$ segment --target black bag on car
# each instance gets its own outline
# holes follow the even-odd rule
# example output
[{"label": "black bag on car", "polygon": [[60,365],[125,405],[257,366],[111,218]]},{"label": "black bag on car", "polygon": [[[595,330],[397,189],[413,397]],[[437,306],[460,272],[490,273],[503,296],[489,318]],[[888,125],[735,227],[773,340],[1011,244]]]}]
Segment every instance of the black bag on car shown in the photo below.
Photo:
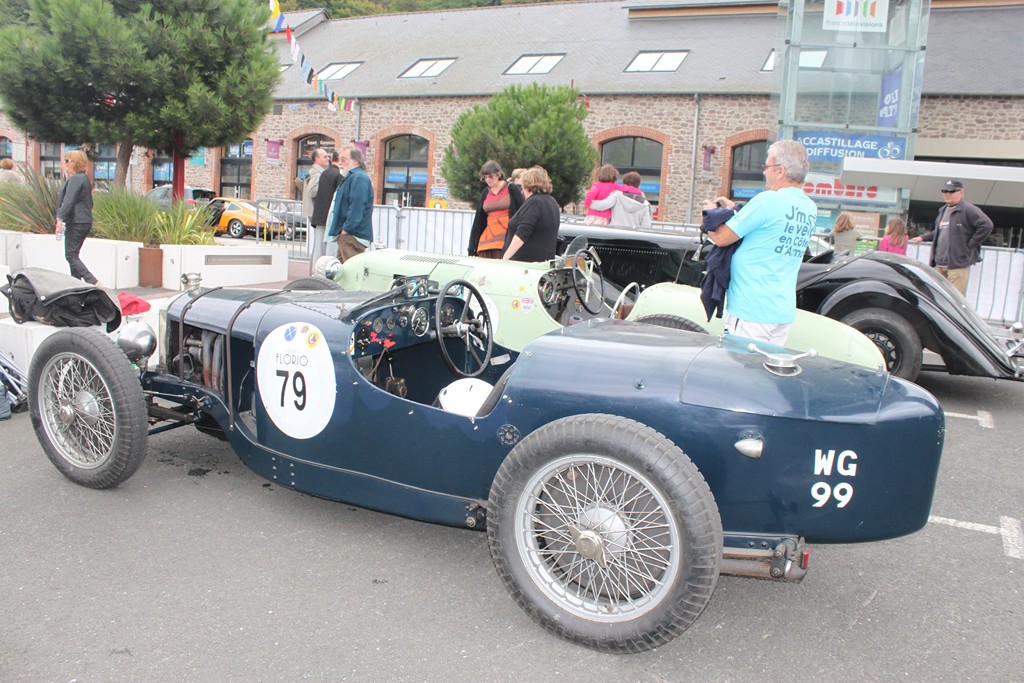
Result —
[{"label": "black bag on car", "polygon": [[89,284],[65,274],[40,268],[27,268],[7,276],[9,283],[0,287],[0,292],[9,299],[11,316],[17,323],[23,323],[31,320],[59,327],[86,327],[106,324],[107,333],[116,330],[121,324],[121,310],[117,300],[109,290]]}]

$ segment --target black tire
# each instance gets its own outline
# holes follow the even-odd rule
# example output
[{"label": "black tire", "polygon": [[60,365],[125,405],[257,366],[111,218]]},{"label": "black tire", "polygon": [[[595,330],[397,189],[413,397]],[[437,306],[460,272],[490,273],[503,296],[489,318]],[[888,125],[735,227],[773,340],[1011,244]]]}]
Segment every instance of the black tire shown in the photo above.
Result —
[{"label": "black tire", "polygon": [[700,333],[708,334],[708,330],[699,324],[689,319],[674,315],[668,314],[652,314],[637,318],[636,322],[644,323],[668,328]]},{"label": "black tire", "polygon": [[[496,571],[517,604],[546,629],[573,642],[611,653],[638,652],[663,645],[684,631],[702,612],[717,585],[724,533],[715,500],[703,477],[684,452],[657,431],[629,419],[610,415],[593,414],[564,418],[540,428],[517,445],[502,464],[491,487],[488,508],[488,539]],[[631,575],[627,586],[623,586],[625,572]],[[645,531],[635,528],[642,519]]]},{"label": "black tire", "polygon": [[846,315],[840,321],[862,332],[877,345],[885,360],[887,370],[893,375],[913,382],[920,373],[923,357],[923,344],[912,324],[897,313],[890,310],[875,308],[869,308],[855,311]]},{"label": "black tire", "polygon": [[100,489],[116,486],[133,475],[146,457],[148,425],[146,403],[137,372],[123,351],[108,337],[93,329],[69,329],[56,332],[41,343],[33,356],[29,373],[31,420],[38,439],[47,455],[61,473],[82,486]]},{"label": "black tire", "polygon": [[289,290],[340,290],[341,286],[333,280],[320,276],[313,275],[303,278],[299,278],[288,283],[285,288]]},{"label": "black tire", "polygon": [[227,230],[230,236],[237,239],[244,238],[246,233],[246,229],[243,223],[237,219],[233,219],[228,222]]}]

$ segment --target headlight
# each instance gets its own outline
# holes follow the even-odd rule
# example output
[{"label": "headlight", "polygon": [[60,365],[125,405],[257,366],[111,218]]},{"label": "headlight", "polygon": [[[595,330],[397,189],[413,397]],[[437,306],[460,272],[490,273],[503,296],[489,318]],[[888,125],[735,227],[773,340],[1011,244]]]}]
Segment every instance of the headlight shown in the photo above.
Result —
[{"label": "headlight", "polygon": [[341,267],[341,262],[334,256],[325,255],[318,259],[314,266],[314,274],[332,280],[334,280]]}]

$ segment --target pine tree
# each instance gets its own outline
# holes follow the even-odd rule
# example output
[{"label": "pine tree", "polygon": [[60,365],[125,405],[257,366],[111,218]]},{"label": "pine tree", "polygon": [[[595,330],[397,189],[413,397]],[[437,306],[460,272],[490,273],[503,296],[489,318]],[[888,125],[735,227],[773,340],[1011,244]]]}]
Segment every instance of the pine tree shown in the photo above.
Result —
[{"label": "pine tree", "polygon": [[156,0],[143,4],[142,0],[33,0],[28,24],[8,26],[0,31],[0,100],[14,123],[40,140],[95,145],[119,142],[116,184],[122,185],[133,145],[143,145],[160,151],[188,153],[200,146],[221,146],[252,132],[271,108],[273,90],[278,78],[278,62],[266,35],[267,6],[247,0]]},{"label": "pine tree", "polygon": [[580,100],[578,90],[567,86],[554,87],[535,83],[524,86],[514,85],[495,95],[484,106],[476,105],[458,117],[452,129],[452,144],[444,153],[441,172],[453,197],[475,204],[483,187],[479,179],[479,170],[484,162],[490,159],[498,161],[507,174],[513,169],[539,165],[545,168],[552,180],[554,197],[561,207],[578,199],[597,161],[597,154],[582,125],[588,111]]}]

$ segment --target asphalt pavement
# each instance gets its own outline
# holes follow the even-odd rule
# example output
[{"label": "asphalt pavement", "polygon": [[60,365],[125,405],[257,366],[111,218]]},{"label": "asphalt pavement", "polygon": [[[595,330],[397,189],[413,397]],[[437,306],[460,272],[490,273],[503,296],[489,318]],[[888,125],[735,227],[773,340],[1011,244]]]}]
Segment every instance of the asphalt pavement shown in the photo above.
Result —
[{"label": "asphalt pavement", "polygon": [[535,625],[507,596],[490,563],[485,534],[411,521],[307,496],[264,481],[245,468],[225,443],[186,428],[150,437],[148,458],[134,478],[112,491],[81,488],[60,475],[42,453],[25,412],[0,423],[2,451],[0,486],[0,680],[7,682],[434,681],[926,681],[1020,681],[1024,669],[1021,520],[1024,516],[1022,464],[1024,384],[926,373],[919,382],[939,398],[947,413],[947,443],[929,526],[908,538],[861,545],[812,547],[811,572],[801,584],[790,584],[723,576],[706,611],[687,632],[664,648],[638,655],[605,655],[559,640]]}]

